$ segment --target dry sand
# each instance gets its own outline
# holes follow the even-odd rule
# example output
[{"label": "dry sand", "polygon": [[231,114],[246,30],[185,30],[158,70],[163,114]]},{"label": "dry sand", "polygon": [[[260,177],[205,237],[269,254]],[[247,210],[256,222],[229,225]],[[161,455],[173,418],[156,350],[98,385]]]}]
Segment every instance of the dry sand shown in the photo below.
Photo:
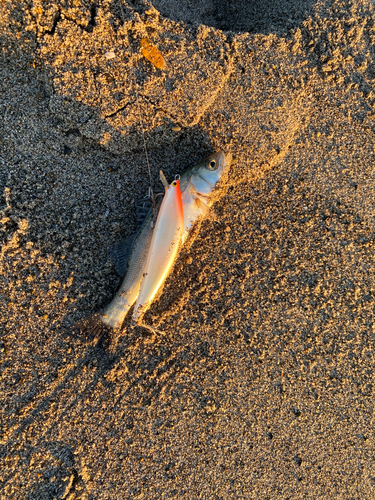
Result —
[{"label": "dry sand", "polygon": [[[375,189],[374,146],[375,12],[370,0],[285,1],[155,0],[154,9],[150,3],[101,0],[93,4],[88,0],[1,1],[0,110],[0,241],[0,356],[1,370],[0,499],[51,499],[329,499],[375,499],[374,385],[375,297],[374,255]],[[149,337],[140,327],[132,331],[126,321],[123,336],[100,346],[66,334],[71,324],[107,304],[121,281],[108,257],[109,246],[135,230],[134,200],[147,194],[148,180],[139,116],[143,118],[154,186],[161,167],[169,179],[213,150],[225,149],[238,157],[230,172],[229,188],[181,255],[159,301],[151,309],[147,320],[166,333]],[[158,45],[168,63],[165,72],[154,68],[141,54],[138,41],[145,36]]]}]

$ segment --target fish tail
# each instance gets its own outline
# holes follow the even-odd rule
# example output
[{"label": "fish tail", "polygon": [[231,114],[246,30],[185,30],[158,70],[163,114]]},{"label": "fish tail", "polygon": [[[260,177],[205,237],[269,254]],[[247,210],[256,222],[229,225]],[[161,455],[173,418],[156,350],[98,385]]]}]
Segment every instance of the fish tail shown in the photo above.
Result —
[{"label": "fish tail", "polygon": [[70,331],[73,335],[81,338],[86,341],[95,343],[98,346],[103,346],[104,343],[108,343],[113,334],[114,329],[104,323],[99,313],[92,314],[93,315],[83,319],[74,324]]}]

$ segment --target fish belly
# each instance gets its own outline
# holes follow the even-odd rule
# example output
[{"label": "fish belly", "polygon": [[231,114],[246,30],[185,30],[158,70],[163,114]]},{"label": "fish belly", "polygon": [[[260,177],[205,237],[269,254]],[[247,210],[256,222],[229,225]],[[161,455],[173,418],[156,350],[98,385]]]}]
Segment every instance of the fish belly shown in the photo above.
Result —
[{"label": "fish belly", "polygon": [[200,216],[206,214],[206,209],[202,205],[199,200],[194,194],[194,190],[190,184],[189,187],[182,194],[182,199],[184,218],[184,228],[181,241],[181,245],[185,242],[193,226],[197,220]]},{"label": "fish belly", "polygon": [[129,259],[127,272],[119,290],[114,298],[101,314],[101,318],[103,322],[112,328],[116,329],[120,328],[129,310],[136,300],[139,294],[146,261],[149,251],[153,233],[151,226],[151,218],[146,224],[134,242],[131,254]]}]

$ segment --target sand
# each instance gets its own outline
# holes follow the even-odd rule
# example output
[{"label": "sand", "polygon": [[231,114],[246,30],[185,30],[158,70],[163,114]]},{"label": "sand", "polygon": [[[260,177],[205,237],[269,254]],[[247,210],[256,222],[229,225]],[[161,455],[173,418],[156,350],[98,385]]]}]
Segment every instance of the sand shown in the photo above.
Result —
[{"label": "sand", "polygon": [[[23,0],[1,3],[0,108],[0,363],[1,369],[0,498],[36,500],[172,499],[373,499],[375,495],[374,397],[375,287],[374,249],[375,195],[374,145],[375,141],[375,12],[370,0],[222,2],[218,0],[157,0],[150,2],[87,1]],[[141,132],[143,122],[154,187],[161,187],[158,174],[161,167],[169,179],[215,150],[230,151],[235,156],[226,191],[183,250],[160,298],[147,313],[147,321],[165,333],[152,335],[125,322],[122,335],[99,343],[68,334],[72,324],[103,307],[113,296],[121,280],[108,256],[110,245],[132,233],[137,225],[133,201],[147,194],[149,182]],[[167,67],[160,71],[142,56],[139,43],[145,36],[159,47]]]}]

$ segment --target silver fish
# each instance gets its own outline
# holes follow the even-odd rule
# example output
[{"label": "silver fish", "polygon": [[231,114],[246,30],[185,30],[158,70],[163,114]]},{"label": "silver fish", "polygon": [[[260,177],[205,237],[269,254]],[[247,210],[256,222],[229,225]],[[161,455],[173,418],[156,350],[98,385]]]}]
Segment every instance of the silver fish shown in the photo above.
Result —
[{"label": "silver fish", "polygon": [[[145,199],[138,202],[138,212],[143,210],[140,219],[144,219],[140,228],[136,234],[116,246],[112,251],[119,273],[127,267],[125,276],[120,288],[113,299],[102,311],[79,323],[79,329],[90,336],[100,337],[107,330],[120,329],[128,312],[138,297],[154,227],[157,210],[153,212],[150,200]],[[185,242],[196,221],[205,215],[215,200],[215,189],[219,180],[226,176],[231,162],[232,156],[221,151],[213,154],[194,166],[187,169],[181,174],[180,183],[184,217],[184,228],[181,240],[181,245]]]}]

